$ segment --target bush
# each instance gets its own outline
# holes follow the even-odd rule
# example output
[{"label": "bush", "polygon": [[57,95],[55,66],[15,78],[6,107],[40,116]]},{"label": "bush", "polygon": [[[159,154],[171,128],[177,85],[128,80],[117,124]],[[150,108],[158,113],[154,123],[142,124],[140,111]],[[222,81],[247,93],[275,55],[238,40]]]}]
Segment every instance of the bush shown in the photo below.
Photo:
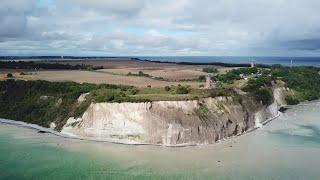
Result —
[{"label": "bush", "polygon": [[147,77],[152,77],[148,74],[146,74],[141,71],[137,72],[139,73],[134,73],[130,72],[126,75],[129,76],[134,76]]},{"label": "bush", "polygon": [[266,88],[262,88],[258,90],[255,93],[255,97],[256,101],[261,102],[262,102],[263,105],[270,105],[272,103],[273,99],[272,93],[271,90],[270,90]]},{"label": "bush", "polygon": [[5,76],[8,78],[13,78],[13,74],[9,73]]},{"label": "bush", "polygon": [[235,94],[236,93],[232,90],[234,89],[226,88],[214,88],[216,89],[211,89],[209,92],[210,96],[209,94],[210,97],[227,96],[231,96]]},{"label": "bush", "polygon": [[202,76],[199,76],[197,80],[201,82],[203,82],[207,79],[206,78],[204,75],[200,75]]},{"label": "bush", "polygon": [[128,90],[129,94],[134,95],[135,95],[140,91],[138,89],[134,88]]},{"label": "bush", "polygon": [[207,68],[203,68],[203,72],[210,73],[218,73],[218,70],[216,68],[210,67],[205,67]]},{"label": "bush", "polygon": [[172,89],[168,86],[165,86],[164,90],[165,88],[165,91],[170,91]]},{"label": "bush", "polygon": [[263,76],[262,76],[255,79],[250,79],[247,84],[243,89],[245,91],[249,92],[253,92],[260,88],[264,86],[269,86],[271,85],[271,81],[272,81],[271,77]]},{"label": "bush", "polygon": [[107,91],[99,92],[99,91],[94,93],[94,98],[96,102],[120,102],[125,100],[126,99],[126,95],[122,92],[117,90],[105,90]]},{"label": "bush", "polygon": [[178,86],[176,90],[176,94],[188,94],[190,90],[188,87],[182,86]]},{"label": "bush", "polygon": [[286,95],[285,100],[288,105],[294,105],[299,104],[299,100],[293,96],[287,96]]}]

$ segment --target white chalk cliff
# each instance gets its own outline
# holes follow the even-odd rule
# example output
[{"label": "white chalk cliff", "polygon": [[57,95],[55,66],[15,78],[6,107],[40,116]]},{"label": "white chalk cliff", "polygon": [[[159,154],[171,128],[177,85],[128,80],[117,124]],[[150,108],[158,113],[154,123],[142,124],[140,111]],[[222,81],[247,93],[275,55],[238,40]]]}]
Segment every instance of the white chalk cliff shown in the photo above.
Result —
[{"label": "white chalk cliff", "polygon": [[222,139],[237,135],[254,128],[265,121],[277,115],[279,107],[284,104],[283,97],[283,93],[284,89],[278,88],[274,90],[274,103],[267,107],[260,104],[254,104],[252,100],[248,99],[244,99],[242,104],[230,97],[220,97],[189,101],[160,101],[141,103],[92,103],[80,119],[70,118],[61,131],[63,133],[81,138],[108,141],[127,143],[156,144],[168,145],[201,144],[210,144]]}]

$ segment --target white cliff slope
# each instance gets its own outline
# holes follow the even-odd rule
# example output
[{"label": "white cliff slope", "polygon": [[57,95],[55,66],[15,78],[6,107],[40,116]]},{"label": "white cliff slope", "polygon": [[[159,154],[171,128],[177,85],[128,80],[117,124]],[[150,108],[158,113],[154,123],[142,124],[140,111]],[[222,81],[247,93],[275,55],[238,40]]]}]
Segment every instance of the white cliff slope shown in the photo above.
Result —
[{"label": "white cliff slope", "polygon": [[269,106],[265,107],[260,105],[253,109],[247,108],[230,97],[225,97],[207,98],[202,100],[186,101],[161,101],[141,103],[92,103],[80,119],[70,118],[62,130],[63,133],[81,138],[129,143],[156,144],[168,145],[201,144],[209,144],[228,137],[240,134],[257,126],[270,118],[277,116],[279,107],[283,102],[281,89],[274,89],[275,102]]}]

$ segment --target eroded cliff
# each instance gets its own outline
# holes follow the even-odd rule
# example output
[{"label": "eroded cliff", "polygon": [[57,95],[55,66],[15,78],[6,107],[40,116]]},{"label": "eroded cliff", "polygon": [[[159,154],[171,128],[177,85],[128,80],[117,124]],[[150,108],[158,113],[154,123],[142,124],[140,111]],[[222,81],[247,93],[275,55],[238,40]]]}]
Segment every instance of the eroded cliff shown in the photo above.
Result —
[{"label": "eroded cliff", "polygon": [[279,106],[284,104],[283,97],[285,89],[281,88],[277,88],[273,90],[274,98],[274,102],[267,107],[255,102],[248,97],[240,99],[233,97],[220,97],[189,101],[161,101],[141,103],[92,103],[81,118],[74,119],[72,116],[63,128],[62,133],[82,138],[127,143],[155,144],[170,145],[175,145],[210,144],[222,139],[241,134],[260,125],[265,121],[278,115]]}]

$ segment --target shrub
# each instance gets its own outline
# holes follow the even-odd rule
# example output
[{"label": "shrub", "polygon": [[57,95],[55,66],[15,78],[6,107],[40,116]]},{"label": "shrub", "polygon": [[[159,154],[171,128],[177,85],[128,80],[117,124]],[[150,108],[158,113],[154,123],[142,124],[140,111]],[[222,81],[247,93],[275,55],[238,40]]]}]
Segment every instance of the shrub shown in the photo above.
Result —
[{"label": "shrub", "polygon": [[125,100],[127,95],[122,92],[117,90],[107,90],[103,92],[95,92],[94,94],[94,98],[96,102],[120,102]]},{"label": "shrub", "polygon": [[216,68],[210,67],[205,67],[207,68],[203,68],[203,72],[210,73],[218,73],[218,70]]},{"label": "shrub", "polygon": [[137,72],[139,73],[134,73],[130,72],[126,75],[129,76],[135,76],[148,77],[152,77],[148,74],[146,74],[141,71]]},{"label": "shrub", "polygon": [[5,76],[8,78],[13,78],[13,74],[9,73]]},{"label": "shrub", "polygon": [[209,92],[209,96],[211,97],[224,96],[233,96],[235,93],[233,89],[229,88],[224,88],[223,87],[219,88],[211,89],[207,92]]},{"label": "shrub", "polygon": [[162,77],[154,77],[154,79],[163,81],[167,81],[167,79],[165,79]]},{"label": "shrub", "polygon": [[234,96],[234,100],[240,104],[243,105],[243,97],[242,96],[237,94],[237,95]]},{"label": "shrub", "polygon": [[197,80],[201,82],[203,82],[207,79],[206,78],[204,75],[200,75],[202,76],[199,76]]},{"label": "shrub", "polygon": [[176,94],[188,94],[190,90],[188,87],[182,86],[178,86],[176,90]]},{"label": "shrub", "polygon": [[165,91],[170,91],[172,89],[168,86],[165,86],[164,90],[165,88]]},{"label": "shrub", "polygon": [[138,93],[140,91],[138,89],[134,88],[128,90],[129,94],[134,95]]},{"label": "shrub", "polygon": [[202,120],[207,120],[209,115],[210,111],[207,105],[205,104],[200,104],[199,108],[194,109],[194,113]]},{"label": "shrub", "polygon": [[285,100],[288,105],[294,105],[299,104],[299,101],[296,97],[292,96],[287,96],[286,95]]},{"label": "shrub", "polygon": [[271,77],[263,76],[260,77],[256,79],[251,79],[249,80],[247,85],[243,88],[244,91],[251,92],[255,91],[260,88],[264,86],[269,86],[271,85],[271,81],[272,81]]},{"label": "shrub", "polygon": [[263,105],[269,105],[271,104],[273,100],[273,96],[272,95],[271,90],[270,90],[266,88],[260,88],[262,89],[258,89],[255,93],[255,97],[256,101],[261,102],[262,102]]},{"label": "shrub", "polygon": [[90,101],[87,101],[82,103],[78,106],[76,106],[78,107],[74,110],[73,115],[75,118],[81,117],[88,108],[90,105]]}]

